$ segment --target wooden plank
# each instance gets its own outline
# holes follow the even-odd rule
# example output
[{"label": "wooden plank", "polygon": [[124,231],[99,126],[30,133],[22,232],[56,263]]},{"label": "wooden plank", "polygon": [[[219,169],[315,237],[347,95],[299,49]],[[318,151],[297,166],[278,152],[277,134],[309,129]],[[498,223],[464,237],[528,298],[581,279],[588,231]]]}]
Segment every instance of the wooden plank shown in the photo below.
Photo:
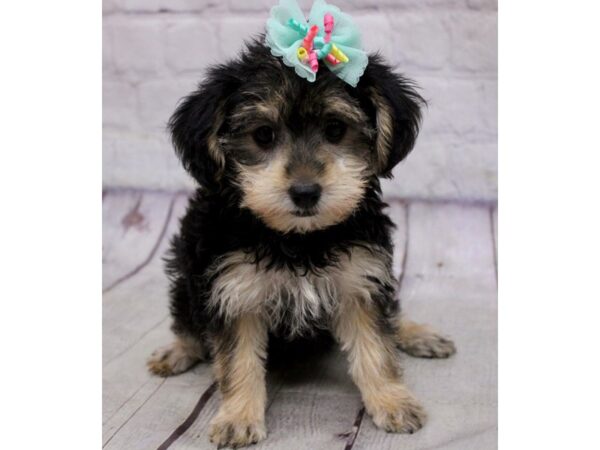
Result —
[{"label": "wooden plank", "polygon": [[139,408],[117,431],[107,443],[104,448],[125,450],[158,448],[187,417],[194,407],[199,397],[213,383],[210,366],[206,364],[199,364],[192,370],[180,375],[166,379],[153,377],[154,382],[159,383],[158,387]]},{"label": "wooden plank", "polygon": [[[144,419],[149,423],[162,423],[164,427],[157,426],[154,435],[143,438],[158,442],[165,438],[165,429],[170,433],[185,417],[188,412],[186,401],[195,402],[195,393],[211,383],[211,377],[207,365],[200,366],[192,373],[166,380],[152,376],[147,372],[145,361],[152,351],[169,343],[173,338],[169,328],[167,286],[167,281],[160,258],[168,246],[169,236],[178,229],[178,217],[183,214],[187,201],[186,196],[178,196],[165,238],[155,258],[140,273],[104,295],[103,372],[103,442],[110,448],[120,448],[131,444],[127,426],[139,410],[155,397],[161,402],[164,395],[171,395],[175,389],[187,398],[178,400],[181,407],[176,414],[160,414],[157,419],[152,413],[146,414]],[[187,388],[177,388],[182,382]]]},{"label": "wooden plank", "polygon": [[179,226],[178,218],[184,213],[187,202],[187,197],[178,195],[173,208],[173,213],[166,232],[153,258],[138,274],[103,295],[103,364],[106,364],[124,352],[148,331],[154,327],[168,315],[168,281],[164,271],[164,264],[162,258],[167,250],[171,235],[176,232]]},{"label": "wooden plank", "polygon": [[112,436],[154,392],[164,380],[157,377],[152,377],[146,368],[145,359],[157,348],[164,345],[173,339],[169,328],[169,323],[166,318],[159,326],[149,332],[138,342],[118,357],[103,367],[103,442],[106,443]]},{"label": "wooden plank", "polygon": [[103,191],[102,211],[103,231],[103,241],[102,245],[103,251],[103,265],[115,259],[111,254],[116,247],[123,232],[121,221],[126,214],[135,209],[137,202],[142,200],[143,192],[125,191],[121,192]]},{"label": "wooden plank", "polygon": [[103,290],[110,289],[117,281],[136,269],[151,257],[157,243],[162,237],[166,223],[169,219],[170,204],[174,195],[161,193],[147,193],[136,191],[125,191],[121,192],[109,192],[104,198],[103,207]]},{"label": "wooden plank", "polygon": [[488,208],[452,205],[436,205],[416,203],[411,205],[409,211],[409,238],[406,271],[401,292],[403,311],[412,319],[430,324],[440,331],[449,334],[457,345],[458,353],[448,360],[425,360],[403,357],[406,383],[428,411],[429,419],[424,428],[413,435],[389,434],[375,428],[369,417],[364,419],[353,449],[389,448],[416,449],[430,448],[491,449],[496,448],[497,420],[497,306],[491,230]]}]

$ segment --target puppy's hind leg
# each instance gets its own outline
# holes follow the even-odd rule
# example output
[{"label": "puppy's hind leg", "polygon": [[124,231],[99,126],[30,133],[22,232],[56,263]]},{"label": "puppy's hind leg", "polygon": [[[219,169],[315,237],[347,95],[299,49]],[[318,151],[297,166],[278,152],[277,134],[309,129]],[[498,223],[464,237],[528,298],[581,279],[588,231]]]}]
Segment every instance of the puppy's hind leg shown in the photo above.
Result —
[{"label": "puppy's hind leg", "polygon": [[414,357],[429,358],[447,358],[457,352],[455,344],[449,339],[440,335],[426,325],[419,324],[401,317],[398,320],[397,343],[399,348],[404,352]]},{"label": "puppy's hind leg", "polygon": [[153,352],[147,361],[148,369],[154,374],[162,377],[166,377],[176,375],[185,372],[198,362],[206,359],[208,353],[204,345],[197,338],[189,336],[176,336],[176,340],[170,345],[160,348]]}]

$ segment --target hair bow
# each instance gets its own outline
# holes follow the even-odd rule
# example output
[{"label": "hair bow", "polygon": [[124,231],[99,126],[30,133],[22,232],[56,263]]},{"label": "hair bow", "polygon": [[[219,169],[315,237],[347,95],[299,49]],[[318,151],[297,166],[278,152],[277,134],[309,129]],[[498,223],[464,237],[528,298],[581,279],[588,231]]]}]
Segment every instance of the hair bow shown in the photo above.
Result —
[{"label": "hair bow", "polygon": [[363,74],[368,63],[368,56],[361,48],[361,40],[359,30],[349,15],[341,12],[339,8],[328,4],[323,0],[314,0],[307,22],[296,0],[280,0],[279,5],[273,7],[266,28],[266,42],[274,56],[281,57],[286,65],[294,68],[296,73],[310,82],[314,82],[320,66],[324,65],[343,81],[355,87]]}]

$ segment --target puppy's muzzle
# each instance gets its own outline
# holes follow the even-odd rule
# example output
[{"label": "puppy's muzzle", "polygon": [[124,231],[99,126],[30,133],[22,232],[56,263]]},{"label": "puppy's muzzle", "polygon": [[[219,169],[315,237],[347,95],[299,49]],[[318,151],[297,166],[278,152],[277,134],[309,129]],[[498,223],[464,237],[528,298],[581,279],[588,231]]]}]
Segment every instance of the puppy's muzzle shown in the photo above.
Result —
[{"label": "puppy's muzzle", "polygon": [[322,193],[322,187],[316,183],[296,183],[291,186],[288,191],[291,198],[295,205],[305,210],[309,210],[317,205]]}]

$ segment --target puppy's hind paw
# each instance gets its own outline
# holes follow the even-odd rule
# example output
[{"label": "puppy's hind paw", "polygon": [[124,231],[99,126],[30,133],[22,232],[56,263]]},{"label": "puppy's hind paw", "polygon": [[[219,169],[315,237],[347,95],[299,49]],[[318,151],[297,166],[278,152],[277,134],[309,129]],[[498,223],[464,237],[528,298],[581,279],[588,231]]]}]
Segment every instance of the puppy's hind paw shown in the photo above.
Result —
[{"label": "puppy's hind paw", "polygon": [[399,348],[404,352],[414,357],[427,358],[447,358],[456,353],[456,345],[449,339],[440,335],[426,326],[403,320],[400,323],[400,327],[398,343]]},{"label": "puppy's hind paw", "polygon": [[226,447],[237,448],[243,447],[258,443],[266,438],[267,434],[266,428],[264,422],[250,423],[244,421],[216,419],[211,425],[209,436],[211,442],[217,444],[218,448],[222,448]]},{"label": "puppy's hind paw", "polygon": [[176,375],[185,372],[202,359],[200,356],[190,351],[182,341],[176,341],[172,344],[158,349],[151,354],[147,361],[147,366],[150,372],[161,377],[166,377]]}]

